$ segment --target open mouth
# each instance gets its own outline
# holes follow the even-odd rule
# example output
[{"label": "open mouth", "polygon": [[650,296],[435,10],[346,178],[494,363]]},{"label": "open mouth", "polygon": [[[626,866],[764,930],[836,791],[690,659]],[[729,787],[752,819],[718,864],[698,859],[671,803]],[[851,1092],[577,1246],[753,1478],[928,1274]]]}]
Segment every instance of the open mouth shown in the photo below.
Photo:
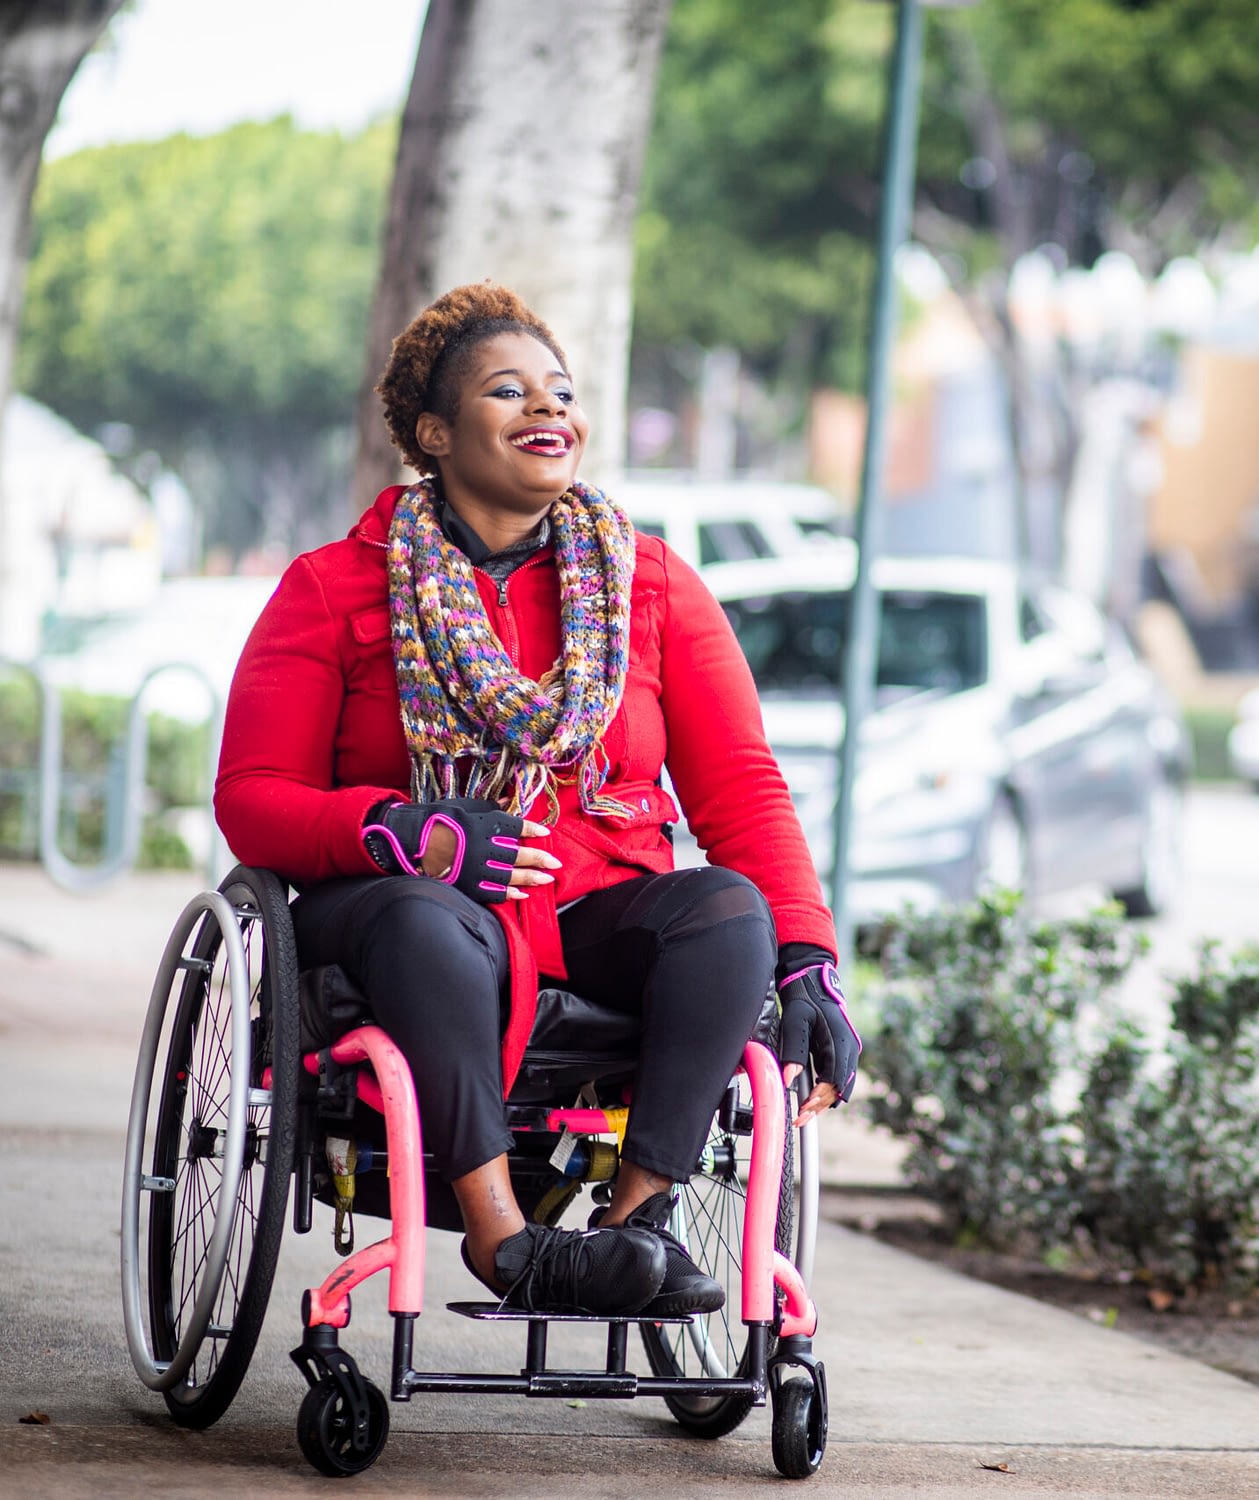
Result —
[{"label": "open mouth", "polygon": [[522,451],[547,456],[560,456],[566,454],[573,445],[573,436],[568,430],[551,428],[534,428],[516,435],[510,439],[510,445]]}]

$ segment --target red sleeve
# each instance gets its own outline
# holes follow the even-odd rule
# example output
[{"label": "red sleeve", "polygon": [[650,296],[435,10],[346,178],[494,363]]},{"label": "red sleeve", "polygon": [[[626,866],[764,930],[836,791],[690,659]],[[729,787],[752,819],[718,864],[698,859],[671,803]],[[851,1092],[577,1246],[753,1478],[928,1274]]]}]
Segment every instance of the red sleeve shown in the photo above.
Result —
[{"label": "red sleeve", "polygon": [[317,574],[306,558],[299,558],[287,571],[251,633],[236,670],[228,700],[215,795],[216,818],[235,856],[247,864],[266,866],[295,881],[326,879],[336,875],[379,873],[359,838],[363,817],[373,804],[397,792],[385,786],[333,786],[334,744],[346,693],[336,622]]},{"label": "red sleeve", "polygon": [[779,942],[810,942],[836,952],[835,926],[823,899],[816,871],[784,779],[766,739],[755,683],[723,610],[693,569],[665,548],[666,593],[662,637],[662,703],[668,734],[668,769],[690,829],[711,863],[732,868],[753,881],[766,897],[774,914]]}]

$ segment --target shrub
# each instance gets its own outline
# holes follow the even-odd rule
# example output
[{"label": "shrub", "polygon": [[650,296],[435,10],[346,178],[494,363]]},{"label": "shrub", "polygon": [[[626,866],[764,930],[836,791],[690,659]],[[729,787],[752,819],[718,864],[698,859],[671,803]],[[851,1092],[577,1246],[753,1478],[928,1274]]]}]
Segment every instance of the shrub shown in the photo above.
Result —
[{"label": "shrub", "polygon": [[1082,1097],[1079,1118],[1084,1158],[1080,1221],[1098,1251],[1173,1287],[1255,1286],[1259,1272],[1259,949],[1247,949],[1227,959],[1213,942],[1202,946],[1197,971],[1176,981],[1166,1056],[1154,1059],[1147,1040],[1129,1023],[1117,1027],[1092,1063]]},{"label": "shrub", "polygon": [[937,1203],[956,1239],[1061,1258],[1064,1249],[1174,1289],[1221,1287],[1241,1292],[1259,1287],[1259,947],[1225,957],[1214,942],[1203,945],[1195,971],[1174,981],[1167,1045],[1156,1048],[1134,1019],[1115,1008],[1112,994],[1142,943],[1112,905],[1076,922],[1026,921],[1015,896],[998,894],[966,907],[892,921],[883,929],[881,970],[867,985],[864,1002],[874,1020],[863,1061],[873,1086],[866,1107],[874,1120],[910,1143],[904,1171],[910,1185]]},{"label": "shrub", "polygon": [[868,1071],[878,1086],[868,1106],[874,1119],[911,1144],[904,1170],[911,1185],[936,1201],[956,1236],[995,1247],[1048,1246],[1068,1237],[1078,1212],[1079,1139],[1071,1100],[1063,1098],[1064,1082],[1084,1065],[1080,1020],[1084,1007],[1097,1004],[1125,972],[1139,943],[1113,906],[1080,921],[1030,923],[1013,893],[995,893],[965,907],[891,921],[881,932],[883,976],[877,1026],[867,1049]]}]

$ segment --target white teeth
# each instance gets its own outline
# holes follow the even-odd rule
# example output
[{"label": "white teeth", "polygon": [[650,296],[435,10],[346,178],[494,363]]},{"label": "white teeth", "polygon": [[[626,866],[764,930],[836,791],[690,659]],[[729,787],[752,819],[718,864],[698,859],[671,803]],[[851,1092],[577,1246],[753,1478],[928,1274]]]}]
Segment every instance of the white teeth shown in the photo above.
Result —
[{"label": "white teeth", "polygon": [[546,444],[559,449],[567,447],[567,440],[562,434],[551,432],[542,432],[522,435],[518,438],[511,440],[512,445],[522,448]]}]

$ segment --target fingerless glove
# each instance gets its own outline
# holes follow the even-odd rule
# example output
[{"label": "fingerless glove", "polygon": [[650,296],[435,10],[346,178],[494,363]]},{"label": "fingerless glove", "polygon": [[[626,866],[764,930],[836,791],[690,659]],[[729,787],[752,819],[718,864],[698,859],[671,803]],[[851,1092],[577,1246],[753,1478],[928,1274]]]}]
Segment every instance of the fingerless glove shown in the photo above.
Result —
[{"label": "fingerless glove", "polygon": [[456,849],[448,870],[433,877],[451,885],[481,905],[496,904],[506,899],[511,874],[519,851],[523,819],[503,811],[493,801],[477,798],[452,798],[421,804],[402,802],[380,802],[369,811],[362,832],[362,841],[375,863],[389,875],[426,876],[422,863],[432,833],[441,826],[454,833]]},{"label": "fingerless glove", "polygon": [[[811,1054],[816,1078],[837,1088],[836,1104],[850,1099],[856,1079],[861,1040],[849,1019],[835,964],[823,950],[815,950],[797,967],[780,965],[778,987],[782,1008],[779,1052],[780,1062],[804,1064]],[[790,967],[793,972],[783,973],[784,967]]]}]

